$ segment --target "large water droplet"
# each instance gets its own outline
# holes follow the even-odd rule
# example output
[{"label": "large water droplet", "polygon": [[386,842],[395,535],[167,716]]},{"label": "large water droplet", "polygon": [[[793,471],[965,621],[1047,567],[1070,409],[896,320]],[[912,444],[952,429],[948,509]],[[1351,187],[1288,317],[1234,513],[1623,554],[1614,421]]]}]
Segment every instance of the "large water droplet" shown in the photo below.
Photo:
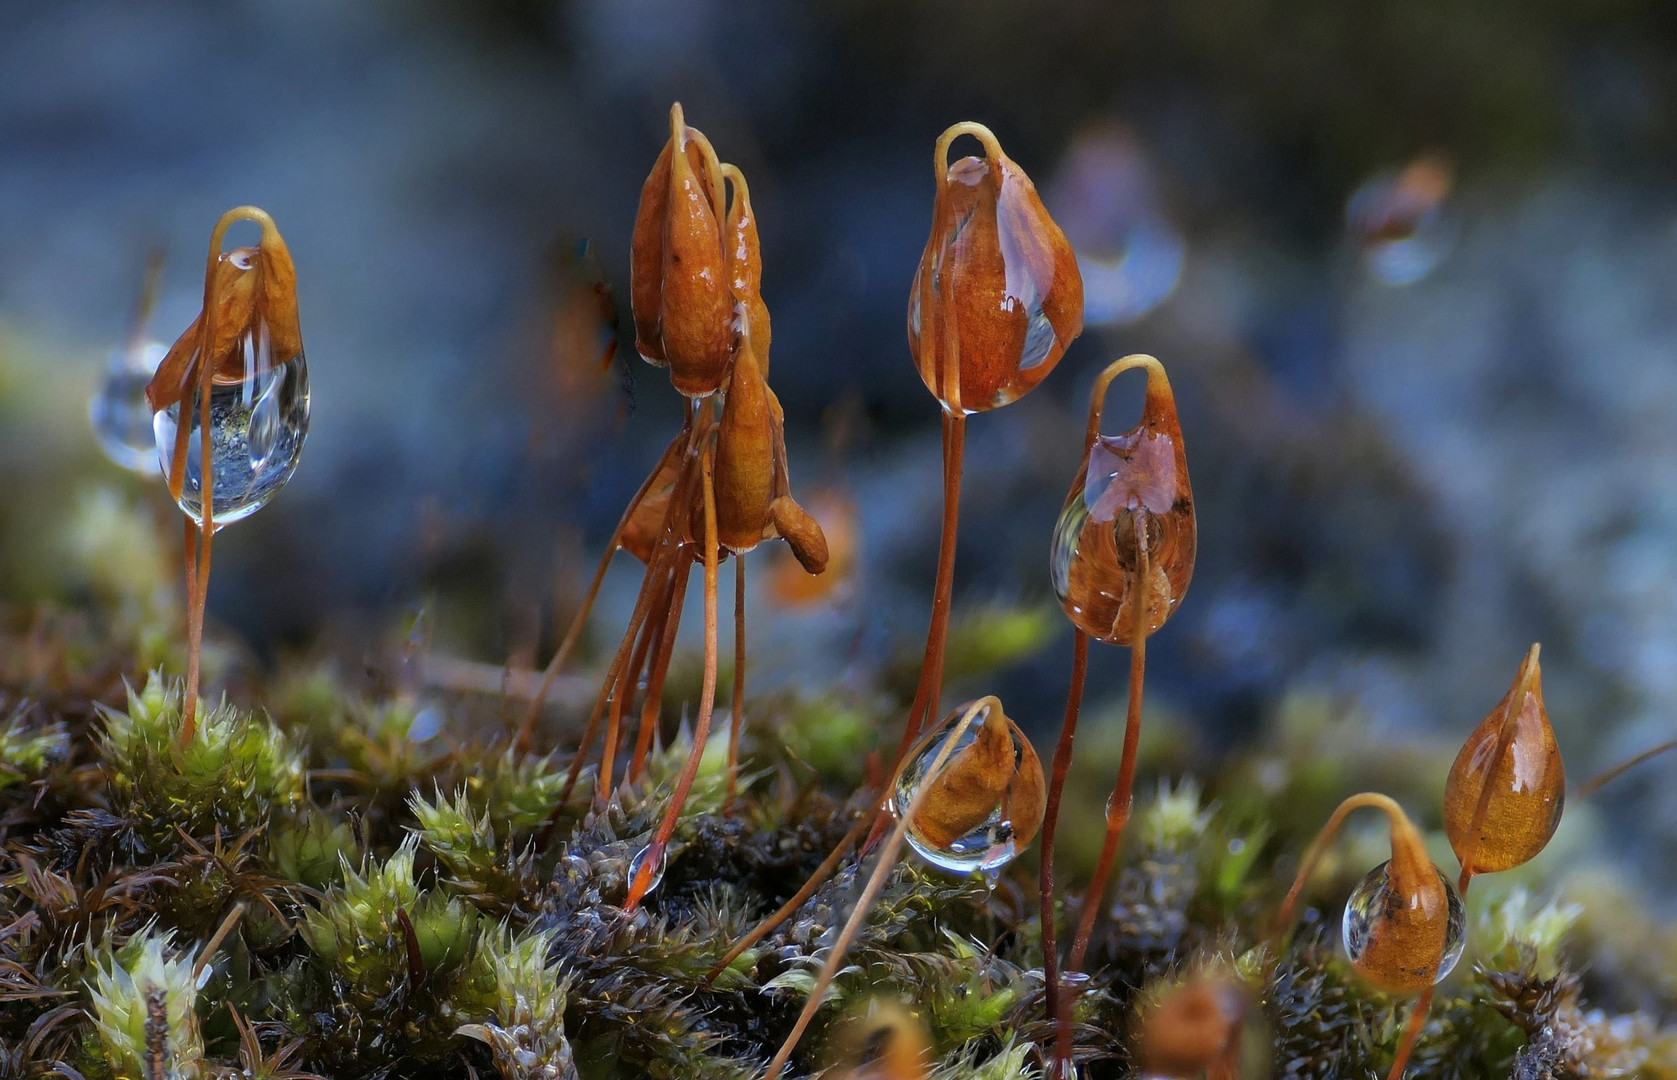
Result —
[{"label": "large water droplet", "polygon": [[[905,834],[910,845],[928,863],[953,872],[994,874],[1012,860],[1033,838],[1042,818],[1042,769],[1033,749],[1014,723],[1004,717],[992,723],[991,706],[981,707],[964,727],[960,724],[969,706],[953,711],[918,741],[897,776],[889,808],[900,820],[927,783],[941,784],[943,788],[929,793]],[[944,760],[940,772],[932,772],[941,754]]]},{"label": "large water droplet", "polygon": [[1050,579],[1063,608],[1082,630],[1101,641],[1129,645],[1133,634],[1135,582],[1140,561],[1136,531],[1138,519],[1147,532],[1148,571],[1145,591],[1147,633],[1154,633],[1173,614],[1186,591],[1193,569],[1194,531],[1191,503],[1181,495],[1174,444],[1170,437],[1142,428],[1120,436],[1100,436],[1093,445],[1084,473],[1075,481],[1055,527],[1050,548]]},{"label": "large water droplet", "polygon": [[[1390,898],[1389,861],[1374,868],[1355,889],[1347,901],[1343,917],[1342,936],[1346,953],[1354,966],[1364,958],[1381,929],[1389,906],[1407,907],[1408,899]],[[1465,911],[1456,889],[1442,871],[1437,871],[1448,899],[1444,947],[1433,981],[1440,982],[1452,971],[1460,959],[1465,946]],[[1414,958],[1416,964],[1428,963],[1428,958]]]},{"label": "large water droplet", "polygon": [[[640,849],[630,862],[628,876],[628,884],[632,887],[652,854],[652,847],[649,845]],[[661,883],[667,864],[668,848],[659,854],[658,863],[652,869],[644,894],[650,894]]]},{"label": "large water droplet", "polygon": [[145,475],[155,475],[158,470],[158,459],[153,432],[152,413],[145,391],[157,367],[167,352],[167,345],[150,341],[135,348],[120,350],[113,355],[105,378],[90,404],[90,422],[103,451],[115,464]]},{"label": "large water droplet", "polygon": [[[236,382],[212,383],[210,394],[210,419],[214,501],[214,523],[218,528],[249,516],[273,498],[295,471],[309,423],[309,389],[306,362],[302,353],[276,366],[269,361],[266,335],[247,337],[245,344],[245,377]],[[198,401],[182,401],[156,414],[153,422],[157,454],[167,477],[172,463],[181,408],[188,408],[191,423],[186,443],[185,481],[178,502],[184,512],[202,522],[202,449]]]}]

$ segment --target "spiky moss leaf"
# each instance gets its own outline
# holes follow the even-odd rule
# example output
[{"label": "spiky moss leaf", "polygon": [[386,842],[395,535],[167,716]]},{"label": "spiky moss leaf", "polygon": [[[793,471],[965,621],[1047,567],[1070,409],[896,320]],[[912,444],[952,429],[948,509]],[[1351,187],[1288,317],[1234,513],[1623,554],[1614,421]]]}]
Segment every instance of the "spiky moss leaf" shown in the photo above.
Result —
[{"label": "spiky moss leaf", "polygon": [[180,690],[154,671],[141,694],[130,690],[128,712],[101,709],[105,724],[100,747],[109,768],[113,807],[130,821],[156,848],[172,850],[182,830],[192,836],[241,833],[265,823],[273,813],[299,808],[304,798],[304,767],[302,753],[274,723],[227,705],[199,709],[193,739],[181,746]]},{"label": "spiky moss leaf", "polygon": [[504,1080],[576,1080],[577,1074],[564,1024],[568,985],[559,964],[548,959],[553,934],[537,932],[518,936],[504,925],[483,934],[457,999],[474,1003],[460,1010],[462,1017],[473,1020],[457,1028],[456,1033],[488,1044]]},{"label": "spiky moss leaf", "polygon": [[1273,1080],[1352,1080],[1374,1074],[1373,1031],[1381,1012],[1361,986],[1353,984],[1350,977],[1333,963],[1332,947],[1319,936],[1304,933],[1283,958],[1271,981],[1263,1007],[1275,1036],[1275,1060]]},{"label": "spiky moss leaf", "polygon": [[0,725],[0,789],[42,776],[49,767],[68,756],[70,745],[69,733],[63,724],[55,722],[44,726],[30,725],[20,709]]},{"label": "spiky moss leaf", "polygon": [[949,1055],[932,1071],[929,1080],[1034,1080],[1042,1074],[1029,1060],[1037,1052],[1030,1044],[1018,1042],[1011,1033],[1004,1038],[1000,1051],[987,1056],[978,1048],[964,1048]]},{"label": "spiky moss leaf", "polygon": [[487,812],[479,816],[473,812],[463,789],[451,799],[437,792],[434,803],[415,793],[410,796],[409,805],[420,826],[414,835],[434,854],[448,875],[447,881],[480,908],[500,912],[510,911],[535,893],[537,884],[532,853],[514,854],[507,839],[497,844],[496,830]]},{"label": "spiky moss leaf", "polygon": [[266,863],[284,880],[323,891],[338,881],[341,869],[358,850],[353,831],[347,823],[335,822],[324,811],[311,807],[298,814],[278,818],[270,825],[267,835]]},{"label": "spiky moss leaf", "polygon": [[490,822],[505,831],[532,829],[543,824],[552,816],[565,783],[566,770],[553,756],[538,758],[520,755],[509,749],[504,753],[486,760],[465,781],[474,805],[481,806]]},{"label": "spiky moss leaf", "polygon": [[98,948],[91,953],[92,978],[87,986],[100,1048],[116,1080],[149,1080],[158,1074],[192,1080],[205,1074],[204,1048],[196,1008],[198,992],[189,956],[173,955],[171,934],[147,930],[134,936],[115,952]]}]

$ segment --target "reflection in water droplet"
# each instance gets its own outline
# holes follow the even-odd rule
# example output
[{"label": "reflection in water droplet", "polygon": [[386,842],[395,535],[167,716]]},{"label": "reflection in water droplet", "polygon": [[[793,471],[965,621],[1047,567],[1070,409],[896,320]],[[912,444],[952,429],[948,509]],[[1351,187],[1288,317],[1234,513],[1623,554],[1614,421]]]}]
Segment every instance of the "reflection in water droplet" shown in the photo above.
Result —
[{"label": "reflection in water droplet", "polygon": [[[249,516],[273,498],[295,471],[309,423],[309,389],[306,362],[302,354],[276,366],[269,364],[265,335],[260,342],[246,341],[246,377],[237,383],[212,383],[210,394],[211,447],[214,489],[214,523],[218,528]],[[191,421],[184,483],[179,503],[183,511],[201,522],[201,437],[197,402],[176,403],[156,415],[153,422],[157,453],[167,476],[173,456],[181,407],[187,405]]]},{"label": "reflection in water droplet", "polygon": [[[946,783],[948,790],[930,793],[907,831],[908,842],[923,859],[937,867],[959,873],[978,871],[993,877],[1033,839],[1041,820],[1043,791],[1041,767],[1034,752],[1016,725],[1002,716],[1005,726],[989,722],[991,709],[984,706],[957,736],[965,706],[952,712],[916,744],[896,778],[889,809],[900,818],[928,781]],[[934,780],[930,770],[946,746],[950,747],[942,770]],[[990,766],[999,749],[1001,772]]]},{"label": "reflection in water droplet", "polygon": [[1371,275],[1384,284],[1398,286],[1411,284],[1425,278],[1449,255],[1456,241],[1456,227],[1444,205],[1454,180],[1449,164],[1437,158],[1422,157],[1399,171],[1376,175],[1359,187],[1346,206],[1347,231]]},{"label": "reflection in water droplet", "polygon": [[[651,854],[651,845],[642,848],[632,859],[629,867],[628,882],[631,886],[639,875]],[[657,864],[652,870],[650,878],[644,892],[650,893],[657,888],[663,878],[667,863],[668,848],[660,856]]]},{"label": "reflection in water droplet", "polygon": [[155,475],[159,468],[152,426],[152,413],[144,392],[168,348],[160,343],[151,342],[131,350],[120,350],[112,356],[106,377],[90,403],[90,421],[103,451],[115,464],[145,475]]},{"label": "reflection in water droplet", "polygon": [[[1342,937],[1346,952],[1354,966],[1364,956],[1381,925],[1389,904],[1403,905],[1408,902],[1389,899],[1388,861],[1374,868],[1353,891],[1347,902],[1343,916]],[[1448,897],[1448,911],[1442,960],[1435,974],[1434,982],[1440,982],[1453,970],[1463,953],[1465,942],[1465,911],[1455,887],[1440,870],[1439,876]]]}]

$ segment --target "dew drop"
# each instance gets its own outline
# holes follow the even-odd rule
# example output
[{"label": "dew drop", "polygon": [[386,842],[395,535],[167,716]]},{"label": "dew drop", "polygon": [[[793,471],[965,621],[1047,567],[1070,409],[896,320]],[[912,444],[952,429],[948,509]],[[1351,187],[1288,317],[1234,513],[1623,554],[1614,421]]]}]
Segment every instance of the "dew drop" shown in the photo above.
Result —
[{"label": "dew drop", "polygon": [[[992,880],[1034,837],[1042,819],[1044,791],[1041,764],[1028,740],[995,704],[980,707],[963,729],[961,722],[971,705],[954,710],[916,743],[895,781],[890,807],[899,820],[928,782],[940,786],[928,793],[906,833],[909,844],[927,863],[957,873],[981,872]],[[947,748],[942,770],[934,775],[931,769]]]},{"label": "dew drop", "polygon": [[[1391,889],[1388,875],[1389,861],[1374,868],[1353,891],[1346,903],[1342,924],[1342,940],[1348,957],[1361,971],[1383,947],[1382,936],[1389,911],[1407,909],[1407,900],[1389,896]],[[1441,982],[1454,968],[1462,956],[1465,943],[1465,911],[1455,887],[1442,872],[1438,871],[1448,902],[1443,951],[1432,979],[1434,983]],[[1431,957],[1418,959],[1420,964],[1430,966]],[[1407,962],[1416,963],[1418,958],[1410,957]]]},{"label": "dew drop", "polygon": [[145,391],[157,367],[167,352],[167,345],[150,342],[136,348],[118,350],[111,358],[107,373],[89,408],[91,425],[103,451],[115,464],[143,475],[156,475],[159,466],[152,426],[152,413]]},{"label": "dew drop", "polygon": [[[628,882],[632,887],[651,855],[652,849],[649,845],[642,848],[633,858],[629,866]],[[644,892],[649,894],[658,887],[663,878],[667,863],[668,849],[660,854],[657,864],[652,870],[649,881]]]},{"label": "dew drop", "polygon": [[[278,365],[271,364],[265,333],[245,339],[245,376],[237,382],[213,383],[210,390],[210,419],[214,498],[214,524],[218,528],[249,516],[272,499],[294,474],[309,424],[310,402],[307,366],[302,353]],[[185,476],[179,503],[183,511],[201,523],[202,453],[200,414],[196,401],[182,402],[157,413],[153,420],[156,452],[166,477],[172,463],[181,408],[187,407],[190,418]]]}]

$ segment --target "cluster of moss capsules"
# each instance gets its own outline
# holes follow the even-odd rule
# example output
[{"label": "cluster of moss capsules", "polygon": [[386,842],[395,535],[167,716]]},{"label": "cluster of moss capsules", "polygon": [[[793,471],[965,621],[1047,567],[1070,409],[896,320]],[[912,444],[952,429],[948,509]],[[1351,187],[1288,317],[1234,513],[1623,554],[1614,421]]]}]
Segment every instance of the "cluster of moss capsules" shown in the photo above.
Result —
[{"label": "cluster of moss capsules", "polygon": [[[187,679],[136,672],[125,702],[85,709],[104,689],[71,686],[43,705],[19,704],[0,727],[0,1077],[246,1077],[767,1078],[821,1072],[862,1080],[1155,1077],[1677,1076],[1676,1038],[1654,1010],[1590,1011],[1563,949],[1578,910],[1511,892],[1472,929],[1460,899],[1472,878],[1525,864],[1555,835],[1566,787],[1533,650],[1509,694],[1467,741],[1450,772],[1441,821],[1462,868],[1455,888],[1433,863],[1425,835],[1388,795],[1345,798],[1296,867],[1290,842],[1228,775],[1211,775],[1220,805],[1185,780],[1136,807],[1147,643],[1182,603],[1193,573],[1198,529],[1182,428],[1166,368],[1153,357],[1123,357],[1096,381],[1079,469],[1051,538],[1050,582],[1074,628],[1072,676],[1063,731],[1048,769],[995,695],[943,707],[966,418],[1017,400],[1048,376],[1082,326],[1077,260],[1025,174],[983,125],[955,124],[936,143],[934,225],[907,306],[911,353],[943,413],[944,501],[939,561],[924,658],[896,752],[859,791],[831,792],[782,743],[820,743],[832,709],[765,704],[755,734],[745,728],[745,553],[780,538],[810,574],[828,565],[825,532],[792,496],[781,408],[767,382],[771,336],[748,186],[677,108],[642,197],[631,260],[636,345],[688,401],[682,429],[622,514],[585,602],[513,731],[494,729],[407,685],[368,698],[319,673],[274,679],[261,709],[199,701],[211,537],[272,497],[294,468],[308,403],[291,256],[270,216],[251,207],[229,212],[213,235],[203,311],[159,368],[151,397],[169,433],[167,481],[187,518]],[[1118,773],[1087,889],[1070,895],[1056,884],[1054,850],[1093,640],[1129,649],[1131,677]],[[547,700],[618,549],[646,566],[634,609],[580,734],[544,720]],[[1346,816],[1365,805],[1388,814],[1392,856],[1353,891],[1343,915],[1343,958],[1316,928],[1294,932],[1304,892]],[[692,568],[704,574],[704,655],[697,716],[667,742],[664,694]],[[734,685],[725,753],[707,753],[719,681],[719,565],[736,560]],[[1141,422],[1117,436],[1101,431],[1107,387],[1133,369],[1148,378]],[[260,245],[222,253],[222,234],[239,218],[262,226]],[[1473,937],[1475,971],[1434,1004],[1435,989],[1461,956]],[[976,139],[983,155],[948,160],[959,138]],[[1034,889],[1019,873],[1040,833]]]}]

